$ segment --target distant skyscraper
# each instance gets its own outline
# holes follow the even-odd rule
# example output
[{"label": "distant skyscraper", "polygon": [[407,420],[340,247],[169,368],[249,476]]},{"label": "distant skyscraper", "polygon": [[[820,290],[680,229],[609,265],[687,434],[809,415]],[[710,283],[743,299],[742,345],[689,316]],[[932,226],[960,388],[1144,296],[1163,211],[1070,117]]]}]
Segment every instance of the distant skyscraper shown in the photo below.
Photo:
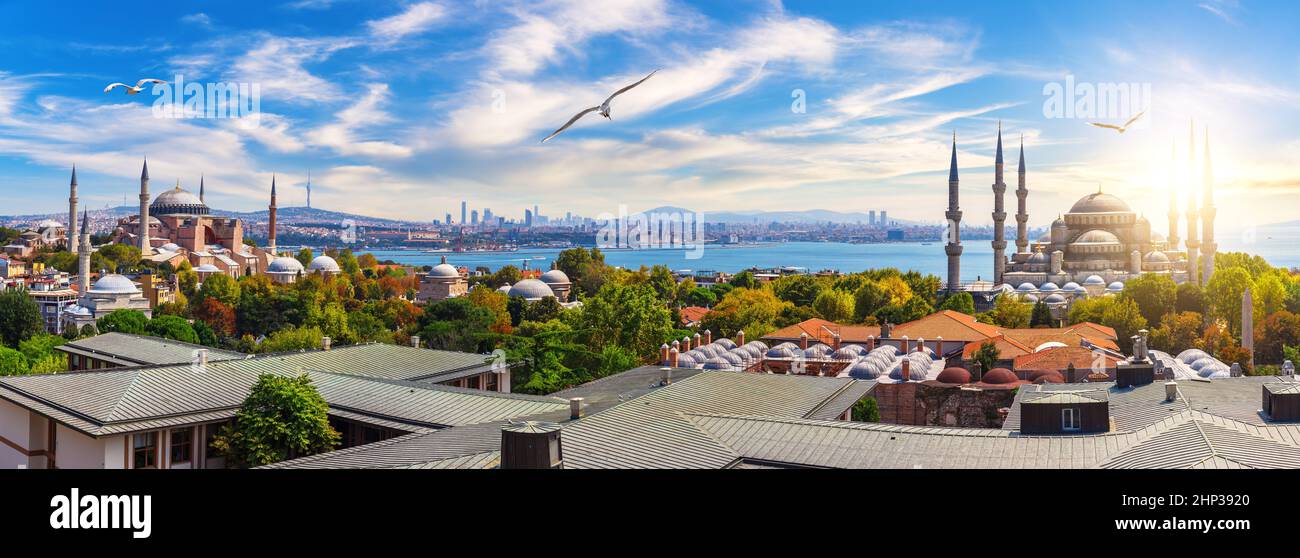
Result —
[{"label": "distant skyscraper", "polygon": [[493,216],[492,212],[490,208],[484,208],[483,213],[483,221],[485,225],[490,225],[494,224],[493,221]]},{"label": "distant skyscraper", "polygon": [[309,210],[311,207],[311,192],[310,173],[310,169],[307,173],[306,194],[306,206]]},{"label": "distant skyscraper", "polygon": [[479,225],[479,215],[478,210],[472,210],[471,213],[470,224],[475,225]]},{"label": "distant skyscraper", "polygon": [[880,226],[888,226],[889,222],[887,216],[887,211],[881,211],[879,220],[877,224]]},{"label": "distant skyscraper", "polygon": [[534,215],[533,211],[525,209],[525,226],[530,228],[533,224]]},{"label": "distant skyscraper", "polygon": [[539,208],[537,205],[534,205],[533,212],[533,214],[535,218],[539,218],[541,216]]},{"label": "distant skyscraper", "polygon": [[461,218],[460,223],[463,224],[467,223],[467,203],[464,201],[462,201],[461,206]]},{"label": "distant skyscraper", "polygon": [[868,224],[875,227],[877,217],[875,209],[869,212],[869,217]]},{"label": "distant skyscraper", "polygon": [[452,223],[452,215],[448,212],[445,217],[445,224],[447,225],[451,225]]}]

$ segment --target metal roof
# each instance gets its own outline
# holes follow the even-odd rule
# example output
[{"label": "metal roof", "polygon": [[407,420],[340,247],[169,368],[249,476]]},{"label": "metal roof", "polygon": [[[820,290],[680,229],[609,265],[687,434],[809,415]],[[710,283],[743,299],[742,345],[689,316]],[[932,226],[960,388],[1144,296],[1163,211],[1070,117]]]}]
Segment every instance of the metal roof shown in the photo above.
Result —
[{"label": "metal roof", "polygon": [[[296,375],[305,369],[277,356],[209,363],[205,371],[195,371],[188,365],[132,368],[102,371],[0,378],[0,396],[93,436],[218,420],[231,417],[261,374]],[[567,402],[559,399],[454,388],[423,383],[379,379],[306,369],[321,395],[334,410],[356,413],[384,421],[431,428],[471,424],[567,409]]]},{"label": "metal roof", "polygon": [[289,365],[314,370],[377,378],[439,383],[492,370],[491,355],[427,349],[379,343],[370,343],[333,348],[328,351],[319,350],[293,353],[284,353],[274,356]]},{"label": "metal roof", "polygon": [[1070,404],[1103,403],[1108,402],[1108,393],[1100,389],[1086,389],[1084,390],[1059,390],[1039,391],[1027,390],[1019,400],[1021,404]]},{"label": "metal roof", "polygon": [[196,360],[195,351],[208,350],[208,361],[240,359],[248,356],[242,353],[218,349],[162,338],[116,332],[110,332],[99,335],[69,342],[55,348],[57,350],[113,362],[123,366],[142,365],[155,365],[189,363]]}]

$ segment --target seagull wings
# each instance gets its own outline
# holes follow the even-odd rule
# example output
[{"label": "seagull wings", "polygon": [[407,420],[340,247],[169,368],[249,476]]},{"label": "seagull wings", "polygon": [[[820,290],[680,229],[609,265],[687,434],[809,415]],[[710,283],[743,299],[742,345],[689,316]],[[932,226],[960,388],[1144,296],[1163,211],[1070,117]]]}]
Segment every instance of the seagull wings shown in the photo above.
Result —
[{"label": "seagull wings", "polygon": [[1127,121],[1122,127],[1126,129],[1136,121],[1144,115],[1145,111],[1142,111],[1137,114]]},{"label": "seagull wings", "polygon": [[168,83],[160,79],[150,78],[146,78],[138,81],[135,87],[138,88],[142,88],[145,84],[149,83],[162,84]]},{"label": "seagull wings", "polygon": [[638,81],[623,88],[616,91],[605,100],[604,104],[608,104],[610,102],[617,96],[639,85],[650,78],[652,76],[660,70],[656,69],[645,77]]},{"label": "seagull wings", "polygon": [[113,83],[108,85],[104,90],[105,94],[109,92],[116,87],[122,87],[130,89],[130,86],[126,84],[118,82],[119,83]]},{"label": "seagull wings", "polygon": [[584,116],[594,111],[598,111],[601,107],[595,106],[584,110],[576,114],[565,124],[554,132],[542,140],[541,143],[544,143],[563,132]]},{"label": "seagull wings", "polygon": [[1114,125],[1101,123],[1089,122],[1090,125],[1098,127],[1116,130],[1122,133],[1126,130],[1122,127]]}]

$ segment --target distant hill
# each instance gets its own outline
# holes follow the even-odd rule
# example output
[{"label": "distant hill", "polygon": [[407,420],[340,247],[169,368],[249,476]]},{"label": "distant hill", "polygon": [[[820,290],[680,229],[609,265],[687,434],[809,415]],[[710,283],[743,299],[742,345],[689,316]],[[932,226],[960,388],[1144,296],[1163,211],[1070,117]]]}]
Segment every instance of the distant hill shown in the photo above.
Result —
[{"label": "distant hill", "polygon": [[[742,211],[738,212],[716,211],[704,211],[704,221],[710,223],[741,224],[790,223],[827,223],[844,224],[869,223],[869,213],[857,212],[847,213],[821,209],[789,211]],[[662,206],[645,211],[649,212],[691,212],[688,209],[670,206]],[[921,223],[890,217],[890,222],[903,226],[909,226]]]}]

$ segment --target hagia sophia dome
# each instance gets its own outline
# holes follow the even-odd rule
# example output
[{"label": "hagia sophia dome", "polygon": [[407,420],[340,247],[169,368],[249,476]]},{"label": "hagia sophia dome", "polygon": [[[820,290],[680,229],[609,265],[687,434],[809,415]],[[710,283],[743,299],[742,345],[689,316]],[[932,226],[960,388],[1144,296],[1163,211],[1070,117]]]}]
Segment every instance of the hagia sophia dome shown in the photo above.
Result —
[{"label": "hagia sophia dome", "polygon": [[173,189],[162,192],[156,197],[150,205],[149,211],[151,215],[207,215],[210,211],[208,207],[199,197],[186,190],[182,189],[178,183]]}]

